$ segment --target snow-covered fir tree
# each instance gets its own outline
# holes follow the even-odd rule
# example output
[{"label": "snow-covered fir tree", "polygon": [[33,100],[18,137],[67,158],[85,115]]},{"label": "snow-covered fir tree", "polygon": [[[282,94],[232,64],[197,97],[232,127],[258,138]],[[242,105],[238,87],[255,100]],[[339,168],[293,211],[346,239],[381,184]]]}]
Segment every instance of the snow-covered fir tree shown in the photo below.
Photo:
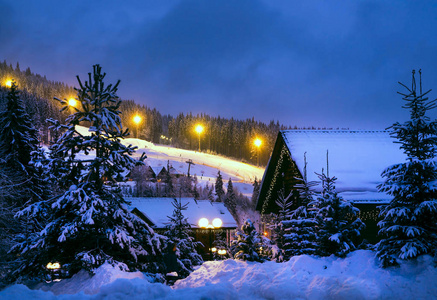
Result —
[{"label": "snow-covered fir tree", "polygon": [[284,187],[278,191],[278,199],[275,201],[279,209],[278,214],[272,216],[272,220],[269,227],[271,231],[272,235],[272,240],[276,243],[277,249],[274,254],[274,259],[279,262],[285,261],[287,259],[285,253],[285,229],[288,225],[287,221],[290,219],[291,208],[293,204],[292,199],[292,195],[291,191],[286,197]]},{"label": "snow-covered fir tree", "polygon": [[390,127],[391,134],[407,156],[407,161],[389,167],[383,171],[382,175],[384,182],[378,186],[379,191],[389,194],[393,199],[390,204],[382,208],[380,215],[383,219],[379,222],[380,234],[383,238],[378,244],[377,253],[383,267],[398,264],[398,260],[410,259],[428,253],[435,255],[437,247],[437,168],[435,159],[437,148],[437,124],[435,120],[431,121],[427,115],[428,111],[436,107],[435,100],[430,101],[427,95],[430,91],[422,92],[421,72],[419,69],[419,87],[417,87],[414,70],[412,72],[412,88],[400,83],[407,90],[406,94],[398,92],[406,103],[402,106],[410,111],[410,120],[403,123],[397,122]]},{"label": "snow-covered fir tree", "polygon": [[20,184],[23,186],[21,195],[12,199],[14,206],[18,207],[29,201],[34,201],[45,199],[44,195],[48,195],[46,183],[41,177],[41,167],[36,163],[31,161],[33,157],[38,160],[37,156],[41,155],[41,149],[38,145],[39,143],[37,131],[33,125],[30,116],[27,114],[25,105],[21,98],[16,84],[13,81],[6,97],[7,102],[5,111],[0,112],[0,165],[3,170],[8,170],[12,174],[14,178],[10,178],[14,184]]},{"label": "snow-covered fir tree", "polygon": [[317,174],[322,183],[323,190],[321,195],[313,202],[317,209],[315,217],[318,225],[317,236],[317,242],[318,246],[315,254],[322,256],[328,256],[333,254],[340,257],[344,257],[350,252],[356,250],[357,246],[360,241],[361,232],[366,226],[357,216],[359,209],[353,206],[351,202],[345,200],[336,193],[335,186],[336,177],[330,177],[322,172],[322,174]]},{"label": "snow-covered fir tree", "polygon": [[203,263],[202,257],[196,252],[196,247],[202,243],[193,240],[195,239],[191,236],[192,230],[187,218],[183,216],[183,211],[187,210],[188,203],[182,204],[181,200],[174,199],[172,203],[174,210],[172,216],[168,216],[169,220],[169,225],[166,226],[167,230],[164,234],[168,239],[167,244],[176,245],[176,256],[179,267],[178,276],[187,277],[194,269],[194,267]]},{"label": "snow-covered fir tree", "polygon": [[[119,188],[106,186],[105,181],[123,180],[125,175],[137,164],[141,164],[145,157],[144,152],[139,161],[131,157],[136,148],[130,145],[125,147],[120,140],[129,135],[129,130],[122,128],[118,109],[121,101],[116,94],[119,83],[106,86],[103,80],[106,74],[102,73],[100,65],[95,65],[85,84],[77,77],[80,88],[76,88],[78,104],[76,107],[69,106],[67,101],[58,99],[63,106],[63,110],[71,109],[73,113],[67,119],[65,125],[55,122],[56,129],[62,133],[59,139],[51,146],[50,161],[49,165],[58,176],[58,183],[66,191],[46,201],[42,201],[29,205],[17,215],[28,218],[46,217],[49,221],[43,230],[37,234],[16,245],[13,250],[24,258],[24,263],[18,266],[13,275],[15,279],[30,277],[39,278],[45,275],[45,266],[50,262],[59,262],[63,270],[72,275],[82,269],[93,270],[107,261],[126,270],[159,271],[156,262],[159,256],[163,237],[158,235],[142,220],[130,212]],[[76,129],[76,125],[89,124],[90,135],[83,136]],[[80,152],[88,157],[84,159],[76,156]]]},{"label": "snow-covered fir tree", "polygon": [[263,243],[259,234],[256,230],[251,220],[247,219],[241,227],[241,230],[237,230],[235,234],[235,238],[232,242],[230,251],[234,258],[234,259],[248,261],[264,261],[261,255]]},{"label": "snow-covered fir tree", "polygon": [[223,202],[225,193],[223,187],[223,181],[222,176],[219,170],[218,172],[215,184],[215,193],[217,197],[217,202]]},{"label": "snow-covered fir tree", "polygon": [[0,277],[19,263],[21,259],[15,255],[7,254],[11,247],[18,241],[32,234],[44,224],[44,219],[29,219],[17,220],[13,215],[27,203],[31,203],[47,199],[49,195],[47,182],[42,175],[42,170],[36,161],[32,161],[41,153],[41,149],[38,145],[37,131],[33,125],[16,84],[13,82],[6,96],[6,109],[0,112],[0,235],[0,262]]},{"label": "snow-covered fir tree", "polygon": [[236,197],[233,186],[231,178],[230,177],[228,183],[227,187],[227,191],[225,195],[224,204],[234,218],[235,219],[237,220],[238,218],[237,212],[236,207],[237,209]]},{"label": "snow-covered fir tree", "polygon": [[289,213],[290,219],[282,222],[285,234],[284,239],[284,246],[286,257],[289,257],[304,254],[314,254],[317,248],[317,234],[318,224],[315,217],[317,212],[317,204],[314,200],[314,193],[313,189],[317,184],[317,182],[309,181],[307,179],[307,167],[306,154],[304,154],[304,170],[303,178],[295,178],[301,182],[295,185],[295,186],[299,193],[299,196],[297,200],[296,208]]}]

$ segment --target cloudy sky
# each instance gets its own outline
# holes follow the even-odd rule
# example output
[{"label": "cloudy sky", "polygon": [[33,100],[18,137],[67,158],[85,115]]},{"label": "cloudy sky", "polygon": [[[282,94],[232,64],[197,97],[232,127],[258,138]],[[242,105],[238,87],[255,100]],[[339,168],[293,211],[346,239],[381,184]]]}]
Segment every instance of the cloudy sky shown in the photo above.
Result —
[{"label": "cloudy sky", "polygon": [[252,118],[263,121],[278,120],[285,125],[343,127],[354,129],[383,129],[395,121],[404,121],[409,114],[401,108],[402,101],[395,91],[402,90],[397,81],[411,84],[411,69],[422,69],[424,89],[435,88],[430,97],[437,98],[437,1],[349,1],[236,0],[98,1],[81,0],[69,1],[0,1],[0,58],[14,65],[18,61],[22,70],[27,67],[51,80],[63,81],[71,85],[76,85],[75,76],[85,77],[95,63],[99,63],[107,73],[108,82],[122,81],[118,96],[158,109],[161,113],[175,115],[180,112],[205,113],[241,119]]}]

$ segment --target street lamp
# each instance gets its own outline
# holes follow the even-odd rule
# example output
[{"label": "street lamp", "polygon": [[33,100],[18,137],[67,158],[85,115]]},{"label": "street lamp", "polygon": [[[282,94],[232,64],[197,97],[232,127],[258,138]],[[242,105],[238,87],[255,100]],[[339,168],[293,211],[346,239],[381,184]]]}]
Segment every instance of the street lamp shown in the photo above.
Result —
[{"label": "street lamp", "polygon": [[198,227],[208,229],[209,239],[209,246],[210,258],[212,261],[212,252],[218,251],[217,250],[215,247],[215,251],[213,249],[212,246],[212,229],[220,228],[221,227],[223,223],[221,219],[219,218],[214,218],[210,224],[209,221],[207,218],[202,218],[198,220]]},{"label": "street lamp", "polygon": [[195,130],[198,134],[199,146],[199,152],[201,151],[200,142],[200,136],[203,131],[204,131],[204,127],[202,125],[198,124],[197,126],[196,124]]},{"label": "street lamp", "polygon": [[72,107],[76,107],[77,106],[77,102],[79,102],[73,98],[69,98],[68,101],[68,105]]},{"label": "street lamp", "polygon": [[259,166],[259,160],[260,148],[262,144],[262,140],[258,138],[257,137],[254,141],[254,144],[257,148],[257,166]]},{"label": "street lamp", "polygon": [[133,120],[136,125],[136,138],[138,138],[139,126],[139,125],[142,121],[142,120],[141,116],[137,115],[136,114],[133,118]]},{"label": "street lamp", "polygon": [[5,86],[9,88],[13,87],[12,86],[13,80],[9,79],[8,78],[5,82]]}]

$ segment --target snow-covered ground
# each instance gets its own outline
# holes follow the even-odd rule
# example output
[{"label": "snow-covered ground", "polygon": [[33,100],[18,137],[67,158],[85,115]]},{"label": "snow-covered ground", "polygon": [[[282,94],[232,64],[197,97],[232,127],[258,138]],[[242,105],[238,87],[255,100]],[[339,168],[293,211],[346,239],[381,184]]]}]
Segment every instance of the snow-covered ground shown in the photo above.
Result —
[{"label": "snow-covered ground", "polygon": [[[187,174],[188,170],[188,164],[187,162],[190,158],[194,164],[190,168],[190,174],[197,176],[199,184],[203,186],[207,184],[214,185],[218,170],[220,170],[226,188],[227,182],[230,177],[235,187],[246,196],[250,198],[253,191],[252,185],[255,179],[261,180],[264,173],[264,168],[261,168],[224,157],[200,152],[187,150],[171,147],[164,145],[159,145],[139,139],[131,138],[122,140],[122,143],[126,145],[130,144],[139,147],[133,157],[139,157],[144,151],[147,156],[145,163],[153,167],[167,167],[167,160],[179,173]],[[77,130],[84,135],[88,135],[88,128],[77,125]]]},{"label": "snow-covered ground", "polygon": [[85,273],[80,273],[72,278],[41,288],[49,291],[30,289],[23,285],[13,285],[0,292],[0,300],[15,299],[131,299],[238,299],[369,299],[437,299],[437,271],[430,256],[424,256],[415,261],[404,263],[398,268],[381,269],[377,265],[374,252],[367,250],[359,250],[342,259],[334,257],[320,258],[305,255],[294,257],[289,261],[284,263],[267,262],[263,264],[231,260],[206,262],[184,280],[177,281],[173,288],[159,283],[150,283],[150,278],[140,272],[126,273],[105,265],[98,269],[95,276],[91,278]]}]

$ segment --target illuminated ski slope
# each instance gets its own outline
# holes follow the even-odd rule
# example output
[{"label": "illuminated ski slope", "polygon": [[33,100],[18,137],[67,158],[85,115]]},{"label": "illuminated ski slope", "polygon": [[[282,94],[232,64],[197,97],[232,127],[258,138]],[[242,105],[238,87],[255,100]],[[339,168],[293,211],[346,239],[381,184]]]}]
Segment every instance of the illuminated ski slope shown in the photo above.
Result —
[{"label": "illuminated ski slope", "polygon": [[[122,140],[122,143],[126,145],[130,144],[138,147],[137,152],[132,156],[139,157],[144,151],[147,155],[146,164],[155,167],[166,167],[168,160],[170,165],[174,167],[179,173],[187,174],[188,170],[188,165],[187,161],[191,159],[194,164],[190,166],[190,174],[197,176],[199,185],[214,184],[219,169],[221,173],[226,187],[228,181],[230,177],[234,186],[245,195],[250,197],[252,193],[252,185],[255,179],[261,180],[265,169],[261,168],[224,157],[195,151],[186,150],[167,146],[154,144],[140,139],[130,138]],[[77,130],[84,135],[88,135],[88,128],[80,126],[76,126]]]}]

